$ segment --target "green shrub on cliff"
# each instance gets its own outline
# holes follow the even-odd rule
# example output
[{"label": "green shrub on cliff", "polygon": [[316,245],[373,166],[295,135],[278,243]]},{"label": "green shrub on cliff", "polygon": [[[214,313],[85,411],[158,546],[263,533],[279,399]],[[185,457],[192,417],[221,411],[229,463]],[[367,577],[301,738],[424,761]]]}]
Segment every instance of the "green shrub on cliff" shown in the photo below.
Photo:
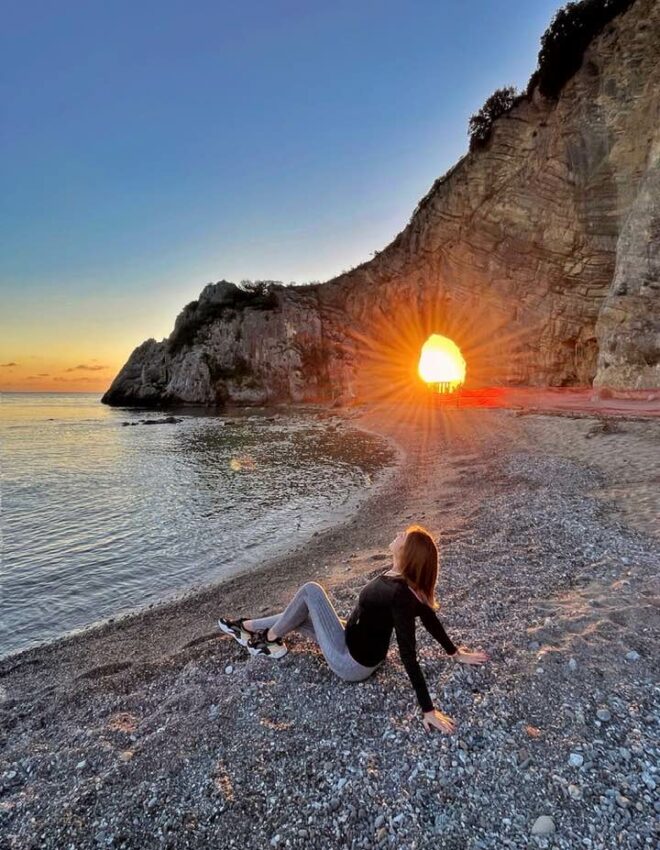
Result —
[{"label": "green shrub on cliff", "polygon": [[234,312],[249,308],[259,310],[272,310],[277,307],[278,299],[275,290],[284,286],[278,281],[244,281],[238,286],[227,281],[221,281],[216,284],[209,284],[198,299],[187,304],[177,318],[174,329],[168,340],[169,352],[175,353],[185,346],[193,344],[199,331],[204,327],[217,319],[226,318]]},{"label": "green shrub on cliff", "polygon": [[267,302],[272,305],[277,301],[272,294],[275,289],[281,289],[285,288],[282,281],[272,280],[256,280],[254,281],[247,279],[240,281],[239,289],[251,295],[252,296],[251,305],[253,306]]},{"label": "green shrub on cliff", "polygon": [[522,100],[530,97],[537,85],[541,94],[548,99],[556,99],[564,86],[580,68],[585,50],[594,38],[601,33],[607,24],[630,7],[635,0],[575,0],[560,8],[555,14],[549,26],[541,37],[541,46],[538,56],[538,66],[532,75],[523,94],[517,94],[514,87],[498,88],[485,102],[479,111],[469,119],[470,150],[483,147],[490,137],[493,122]]},{"label": "green shrub on cliff", "polygon": [[538,57],[538,67],[528,83],[527,94],[531,95],[533,88],[538,84],[540,93],[547,98],[556,99],[563,87],[580,68],[585,50],[591,42],[613,18],[625,11],[631,6],[634,0],[581,0],[581,2],[570,2],[556,12],[550,25],[541,38],[541,47]]},{"label": "green shrub on cliff", "polygon": [[496,90],[485,102],[477,114],[472,115],[469,121],[470,150],[483,146],[490,136],[493,122],[510,109],[516,99],[517,91],[514,87],[504,87]]}]

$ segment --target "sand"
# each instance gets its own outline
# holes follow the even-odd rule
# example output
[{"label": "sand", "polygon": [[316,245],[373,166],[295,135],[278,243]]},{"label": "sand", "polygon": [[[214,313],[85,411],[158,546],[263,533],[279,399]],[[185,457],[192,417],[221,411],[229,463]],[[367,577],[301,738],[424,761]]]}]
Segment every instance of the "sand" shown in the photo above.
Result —
[{"label": "sand", "polygon": [[[660,420],[625,412],[454,409],[418,410],[380,407],[320,413],[378,433],[400,446],[401,463],[355,515],[253,573],[0,661],[2,722],[6,736],[0,768],[3,847],[335,847],[503,847],[652,847],[657,749],[657,572],[660,531]],[[343,616],[348,613],[362,583],[390,566],[387,547],[397,532],[413,521],[424,525],[441,541],[440,617],[455,642],[488,650],[493,660],[482,669],[447,662],[419,626],[420,655],[436,704],[459,722],[458,736],[425,735],[412,691],[393,644],[387,664],[366,683],[350,684],[335,680],[314,644],[292,634],[289,654],[279,662],[252,657],[214,626],[219,614],[253,616],[280,610],[303,581],[321,581]],[[537,816],[553,817],[553,835],[531,835]]]}]

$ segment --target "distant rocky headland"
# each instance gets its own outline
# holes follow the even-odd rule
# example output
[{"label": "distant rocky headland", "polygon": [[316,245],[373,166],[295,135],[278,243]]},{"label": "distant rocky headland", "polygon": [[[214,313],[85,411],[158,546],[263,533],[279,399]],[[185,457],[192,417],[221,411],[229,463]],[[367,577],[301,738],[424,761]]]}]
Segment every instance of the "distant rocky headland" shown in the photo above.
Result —
[{"label": "distant rocky headland", "polygon": [[[407,226],[374,258],[324,283],[291,286],[264,282],[242,287],[225,280],[205,286],[199,298],[183,308],[168,339],[146,341],[136,348],[102,399],[112,405],[212,405],[284,402],[348,402],[407,380],[426,335],[434,331],[454,339],[465,355],[471,382],[557,386],[588,385],[622,391],[660,388],[660,5],[656,0],[599,3],[601,18],[570,36],[580,49],[573,67],[552,78],[551,47],[566,56],[565,34],[549,31],[528,88],[491,121],[477,143],[422,197]],[[588,13],[596,3],[581,3]]]}]

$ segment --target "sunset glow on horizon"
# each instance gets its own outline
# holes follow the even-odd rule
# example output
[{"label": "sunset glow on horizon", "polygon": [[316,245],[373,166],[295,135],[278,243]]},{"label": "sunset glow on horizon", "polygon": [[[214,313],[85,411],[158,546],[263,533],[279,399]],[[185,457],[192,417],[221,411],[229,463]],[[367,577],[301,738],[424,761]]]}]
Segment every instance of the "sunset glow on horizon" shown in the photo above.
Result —
[{"label": "sunset glow on horizon", "polygon": [[170,335],[177,315],[187,301],[198,295],[197,288],[173,290],[165,286],[161,302],[156,305],[141,292],[136,292],[132,300],[103,292],[72,300],[60,299],[38,313],[31,302],[26,310],[15,291],[2,301],[6,309],[0,317],[0,392],[105,392],[134,349],[150,337],[160,340]]},{"label": "sunset glow on horizon", "polygon": [[26,339],[22,342],[3,339],[0,345],[0,392],[105,392],[139,340],[134,344],[129,340],[119,340],[118,346],[100,338],[96,346],[92,340],[87,341],[81,333],[82,339],[50,339],[46,341],[32,342]]},{"label": "sunset glow on horizon", "polygon": [[8,361],[0,363],[0,392],[105,392],[119,368],[95,362],[97,358],[92,358],[89,363],[79,363],[72,366],[62,366],[44,358],[33,356],[28,362]]},{"label": "sunset glow on horizon", "polygon": [[0,345],[0,392],[105,392],[130,353],[131,347],[121,349],[99,338],[98,345],[74,338],[70,340],[52,339],[47,342],[13,341],[3,339]]}]

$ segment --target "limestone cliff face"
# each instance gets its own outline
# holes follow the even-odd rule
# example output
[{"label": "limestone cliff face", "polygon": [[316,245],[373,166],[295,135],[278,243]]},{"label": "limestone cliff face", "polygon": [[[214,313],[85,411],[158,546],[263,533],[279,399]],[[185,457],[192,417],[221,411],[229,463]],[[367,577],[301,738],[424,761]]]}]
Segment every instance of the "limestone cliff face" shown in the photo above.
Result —
[{"label": "limestone cliff face", "polygon": [[169,340],[144,342],[133,353],[103,398],[110,404],[210,404],[353,399],[402,384],[413,374],[421,343],[432,330],[452,337],[463,348],[472,382],[607,386],[616,389],[660,388],[660,3],[656,0],[637,0],[628,11],[614,19],[586,50],[581,68],[564,87],[557,101],[545,100],[537,90],[495,122],[487,147],[466,154],[421,200],[406,228],[372,260],[324,284],[274,288],[270,293],[249,297],[228,281],[210,285],[180,316]]}]

